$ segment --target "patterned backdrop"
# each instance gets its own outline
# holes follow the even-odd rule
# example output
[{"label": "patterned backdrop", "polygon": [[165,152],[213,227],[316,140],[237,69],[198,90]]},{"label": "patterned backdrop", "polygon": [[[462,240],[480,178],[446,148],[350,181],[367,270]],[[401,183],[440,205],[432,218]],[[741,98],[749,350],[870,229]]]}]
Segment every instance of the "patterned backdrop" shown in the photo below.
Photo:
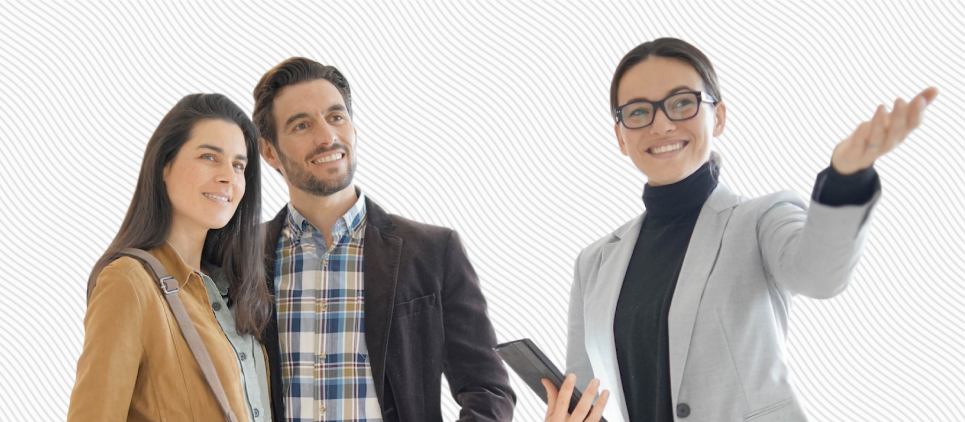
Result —
[{"label": "patterned backdrop", "polygon": [[[251,90],[263,72],[289,55],[303,55],[342,68],[353,85],[360,154],[357,183],[388,209],[408,217],[457,229],[479,274],[499,340],[532,337],[559,366],[563,364],[568,290],[577,251],[642,212],[643,177],[618,150],[607,108],[610,77],[620,57],[637,43],[660,36],[677,36],[697,44],[716,64],[729,114],[727,130],[714,144],[724,158],[723,182],[749,197],[787,188],[807,197],[817,172],[828,164],[833,146],[881,104],[936,84],[942,91],[922,126],[903,146],[877,164],[884,188],[863,258],[847,291],[831,300],[795,300],[787,354],[797,390],[811,418],[818,421],[965,421],[964,314],[962,189],[963,56],[965,7],[960,1],[813,1],[777,5],[767,1],[417,1],[239,2],[217,1],[16,1],[0,3],[0,266],[5,272],[0,313],[0,420],[64,420],[82,342],[86,276],[116,231],[130,201],[145,143],[165,112],[185,93],[221,91],[250,112]],[[542,421],[543,404],[514,376],[518,421]],[[287,201],[286,185],[270,170],[263,181],[266,219]],[[448,395],[443,400],[447,420],[455,419],[459,409]]]}]

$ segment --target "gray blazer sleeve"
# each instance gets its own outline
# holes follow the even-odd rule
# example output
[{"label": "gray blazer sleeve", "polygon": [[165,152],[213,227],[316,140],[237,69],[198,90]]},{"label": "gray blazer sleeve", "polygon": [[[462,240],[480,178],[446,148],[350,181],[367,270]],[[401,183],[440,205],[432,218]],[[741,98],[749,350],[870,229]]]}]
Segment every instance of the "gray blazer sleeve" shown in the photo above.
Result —
[{"label": "gray blazer sleeve", "polygon": [[585,250],[580,253],[575,263],[574,278],[571,288],[568,315],[568,331],[566,361],[566,373],[576,373],[578,386],[583,386],[593,378],[593,373],[586,349],[584,331],[584,297],[583,286],[585,275],[580,272],[581,262],[584,258]]},{"label": "gray blazer sleeve", "polygon": [[770,277],[779,287],[792,294],[799,294],[814,298],[827,298],[837,295],[846,288],[852,271],[858,261],[864,239],[867,233],[869,216],[880,195],[880,187],[866,204],[858,205],[828,206],[814,201],[808,209],[800,199],[790,193],[780,193],[759,199],[769,198],[770,207],[765,210],[758,221],[757,233],[764,265]]}]

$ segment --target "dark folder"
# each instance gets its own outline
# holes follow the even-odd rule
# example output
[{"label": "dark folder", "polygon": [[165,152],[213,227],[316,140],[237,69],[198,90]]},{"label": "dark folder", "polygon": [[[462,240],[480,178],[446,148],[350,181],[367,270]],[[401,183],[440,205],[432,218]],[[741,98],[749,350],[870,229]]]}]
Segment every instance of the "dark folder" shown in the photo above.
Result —
[{"label": "dark folder", "polygon": [[[564,376],[561,372],[529,338],[498,344],[494,349],[497,353],[543,401],[547,402],[546,393],[540,379],[548,379],[559,389],[564,380]],[[573,412],[582,395],[580,391],[575,388],[569,404],[569,411]],[[577,380],[584,383],[590,380]],[[605,422],[605,419],[601,418],[601,422]]]}]

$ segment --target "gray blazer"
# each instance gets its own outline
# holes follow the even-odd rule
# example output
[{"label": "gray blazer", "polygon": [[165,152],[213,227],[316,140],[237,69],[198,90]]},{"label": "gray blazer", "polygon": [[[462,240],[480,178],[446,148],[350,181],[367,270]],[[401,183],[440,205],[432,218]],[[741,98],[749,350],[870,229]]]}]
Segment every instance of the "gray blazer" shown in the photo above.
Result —
[{"label": "gray blazer", "polygon": [[[791,299],[796,293],[815,298],[829,298],[843,291],[858,260],[871,211],[880,194],[880,189],[866,205],[833,207],[815,203],[809,208],[793,193],[783,192],[746,200],[719,184],[701,209],[675,288],[668,319],[669,357],[673,406],[678,422],[719,421],[791,422],[807,420],[790,384],[783,354]],[[580,385],[596,376],[612,395],[604,416],[610,421],[627,421],[628,417],[614,344],[613,326],[615,309],[631,254],[636,243],[645,213],[584,249],[577,259],[569,306],[567,372],[577,373]]]}]

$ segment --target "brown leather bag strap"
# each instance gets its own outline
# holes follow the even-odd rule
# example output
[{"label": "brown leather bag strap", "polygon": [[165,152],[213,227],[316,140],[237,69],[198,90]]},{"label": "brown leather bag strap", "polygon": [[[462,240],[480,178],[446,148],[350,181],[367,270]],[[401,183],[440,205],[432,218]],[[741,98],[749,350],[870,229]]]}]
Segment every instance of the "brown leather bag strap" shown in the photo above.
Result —
[{"label": "brown leather bag strap", "polygon": [[168,273],[161,263],[153,256],[144,250],[131,248],[127,248],[120,251],[119,253],[142,261],[155,278],[177,321],[181,332],[201,370],[209,386],[213,392],[228,422],[238,422],[237,418],[229,406],[225,391],[209,354],[180,299],[178,281]]}]

